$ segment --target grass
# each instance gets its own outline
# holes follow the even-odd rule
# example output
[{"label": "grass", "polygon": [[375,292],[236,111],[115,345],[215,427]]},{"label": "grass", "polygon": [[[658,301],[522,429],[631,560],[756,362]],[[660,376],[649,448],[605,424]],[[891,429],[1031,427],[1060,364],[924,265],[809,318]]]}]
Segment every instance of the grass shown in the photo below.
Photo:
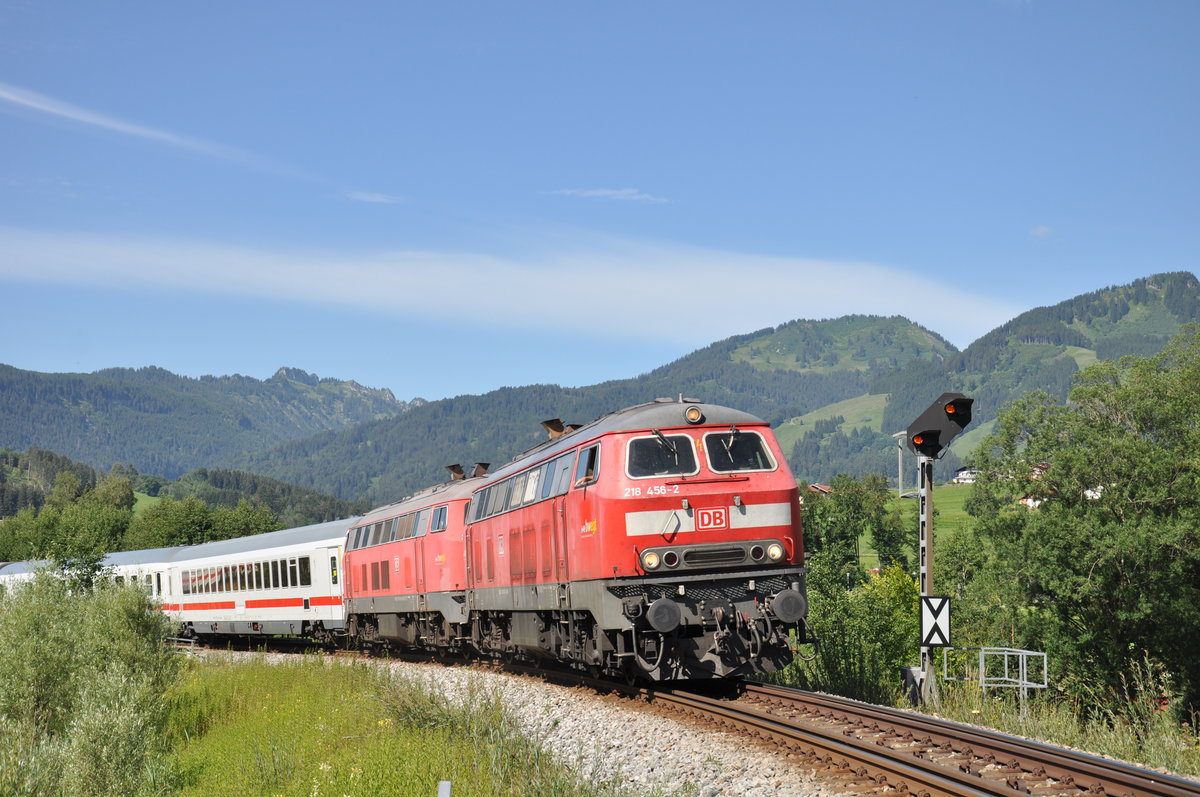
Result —
[{"label": "grass", "polygon": [[870,395],[866,394],[822,407],[808,414],[789,419],[778,426],[775,431],[783,451],[790,451],[797,441],[818,421],[827,420],[840,415],[846,419],[841,428],[847,432],[857,427],[867,427],[875,431],[881,431],[883,413],[887,398],[886,394]]},{"label": "grass", "polygon": [[[1155,699],[1160,691],[1145,685],[1134,690],[1134,697],[1122,701],[1104,700],[1102,708],[1086,709],[1071,701],[1061,699],[1050,690],[1031,690],[1025,708],[1019,706],[1017,689],[994,689],[986,693],[975,684],[956,684],[952,686],[941,685],[941,703],[936,712],[938,716],[1107,756],[1192,777],[1200,777],[1200,739],[1196,731],[1196,713],[1190,713],[1186,719],[1174,716],[1170,710],[1160,710]],[[1137,679],[1142,675],[1134,673],[1130,678]]]},{"label": "grass", "polygon": [[135,503],[133,509],[135,517],[141,514],[161,501],[162,497],[153,497],[144,493],[135,492]]},{"label": "grass", "polygon": [[185,795],[229,794],[234,795],[434,795],[441,780],[451,781],[455,797],[478,795],[554,795],[587,797],[625,793],[619,783],[580,779],[565,769],[508,719],[497,696],[473,684],[459,698],[450,699],[431,683],[406,681],[373,664],[330,664],[319,658],[308,658],[297,663],[268,664],[262,658],[245,663],[214,662],[195,666],[173,696],[169,731],[176,746]]}]

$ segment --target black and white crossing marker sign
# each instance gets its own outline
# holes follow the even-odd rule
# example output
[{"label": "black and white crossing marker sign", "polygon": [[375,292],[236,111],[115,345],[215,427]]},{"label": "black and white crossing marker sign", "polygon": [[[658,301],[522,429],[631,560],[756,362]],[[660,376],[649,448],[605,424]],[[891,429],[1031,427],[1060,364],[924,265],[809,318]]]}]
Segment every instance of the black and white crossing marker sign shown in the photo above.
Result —
[{"label": "black and white crossing marker sign", "polygon": [[950,598],[942,596],[920,596],[921,611],[920,624],[921,647],[950,647]]}]

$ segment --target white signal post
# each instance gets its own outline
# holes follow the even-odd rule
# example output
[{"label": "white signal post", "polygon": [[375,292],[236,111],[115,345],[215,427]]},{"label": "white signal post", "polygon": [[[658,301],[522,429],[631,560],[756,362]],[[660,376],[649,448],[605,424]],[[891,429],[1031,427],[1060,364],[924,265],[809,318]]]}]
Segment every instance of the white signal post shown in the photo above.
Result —
[{"label": "white signal post", "polygon": [[[924,598],[933,596],[933,458],[923,455],[918,455],[919,507],[919,578],[920,596]],[[923,643],[920,652],[922,678],[921,683],[921,701],[927,704],[934,697],[934,667],[931,648]]]}]

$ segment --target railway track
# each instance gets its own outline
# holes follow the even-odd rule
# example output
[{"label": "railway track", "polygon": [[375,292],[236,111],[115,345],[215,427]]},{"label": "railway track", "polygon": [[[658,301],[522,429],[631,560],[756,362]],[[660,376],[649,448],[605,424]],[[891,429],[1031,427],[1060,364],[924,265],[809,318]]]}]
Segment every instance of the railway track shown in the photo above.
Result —
[{"label": "railway track", "polygon": [[821,778],[849,792],[947,797],[954,795],[1036,795],[1043,797],[1098,795],[1141,797],[1200,797],[1200,783],[1119,762],[930,717],[798,690],[748,683],[736,698],[721,698],[680,690],[642,690],[644,700],[668,706],[704,721],[739,730],[765,742],[799,754],[803,765],[816,771]]}]

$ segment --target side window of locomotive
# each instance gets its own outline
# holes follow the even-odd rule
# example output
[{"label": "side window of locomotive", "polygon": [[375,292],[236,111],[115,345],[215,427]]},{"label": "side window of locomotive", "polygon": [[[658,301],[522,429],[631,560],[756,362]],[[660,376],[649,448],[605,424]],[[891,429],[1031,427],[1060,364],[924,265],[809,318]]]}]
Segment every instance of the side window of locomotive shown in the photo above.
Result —
[{"label": "side window of locomotive", "polygon": [[747,432],[736,430],[705,435],[705,447],[711,469],[715,472],[758,471],[774,470],[775,463],[761,436],[756,432]]},{"label": "side window of locomotive", "polygon": [[427,508],[419,511],[416,516],[415,524],[413,534],[414,537],[424,536],[428,532],[429,520],[431,510]]},{"label": "side window of locomotive", "polygon": [[690,475],[698,472],[693,440],[687,435],[655,436],[632,439],[628,445],[627,474],[632,478],[645,478],[672,475]]},{"label": "side window of locomotive", "polygon": [[506,481],[492,486],[489,490],[488,499],[488,503],[485,516],[489,517],[501,511],[506,504],[510,483]]},{"label": "side window of locomotive", "polygon": [[596,480],[598,473],[599,445],[594,445],[582,450],[579,455],[575,472],[574,485],[577,487],[589,484]]},{"label": "side window of locomotive", "polygon": [[434,508],[433,512],[430,532],[444,531],[447,527],[448,509],[448,504]]},{"label": "side window of locomotive", "polygon": [[561,495],[566,493],[570,486],[570,476],[575,457],[574,452],[570,452],[560,457],[554,461],[556,470],[553,493],[555,495]]},{"label": "side window of locomotive", "polygon": [[528,472],[523,496],[521,501],[522,505],[527,505],[534,502],[538,499],[540,479],[541,480],[546,467],[542,466]]},{"label": "side window of locomotive", "polygon": [[508,503],[508,509],[515,509],[521,505],[524,495],[528,473],[522,473],[512,479],[512,486],[510,492],[510,499]]}]

